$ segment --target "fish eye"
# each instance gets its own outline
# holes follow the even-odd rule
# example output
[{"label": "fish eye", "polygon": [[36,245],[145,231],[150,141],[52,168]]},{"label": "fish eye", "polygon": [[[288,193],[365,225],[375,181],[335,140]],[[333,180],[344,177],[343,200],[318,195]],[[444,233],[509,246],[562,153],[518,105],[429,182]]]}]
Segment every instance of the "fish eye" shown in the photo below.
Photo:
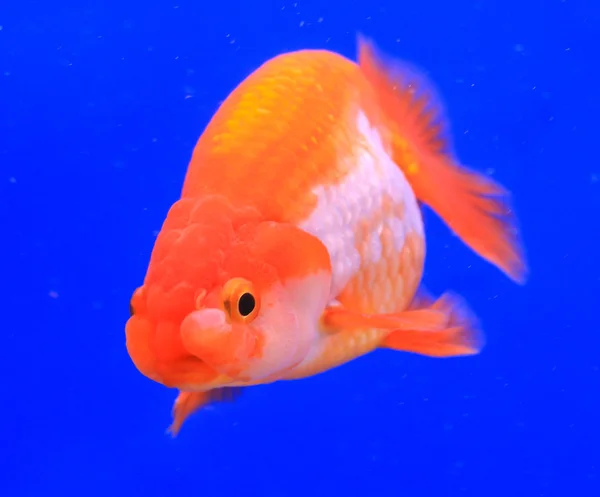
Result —
[{"label": "fish eye", "polygon": [[138,287],[133,293],[130,299],[129,304],[129,311],[130,317],[133,317],[136,313],[140,311],[140,307],[144,307],[140,300],[140,294],[143,287]]},{"label": "fish eye", "polygon": [[255,319],[260,309],[260,301],[256,292],[251,282],[242,278],[233,278],[224,285],[222,292],[223,307],[230,321],[235,322],[249,323]]},{"label": "fish eye", "polygon": [[251,314],[254,309],[255,309],[256,303],[254,296],[250,293],[246,292],[239,297],[238,304],[238,311],[240,315],[245,317]]}]

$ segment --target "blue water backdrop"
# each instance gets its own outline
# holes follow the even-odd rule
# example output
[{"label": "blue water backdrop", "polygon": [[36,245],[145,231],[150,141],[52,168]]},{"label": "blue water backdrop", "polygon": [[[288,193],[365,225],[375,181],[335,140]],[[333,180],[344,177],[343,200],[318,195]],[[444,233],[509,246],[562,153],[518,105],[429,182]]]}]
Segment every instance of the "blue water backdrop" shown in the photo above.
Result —
[{"label": "blue water backdrop", "polygon": [[[456,497],[600,497],[600,229],[599,92],[600,4],[591,0],[382,0],[134,1],[0,0],[0,334],[0,496],[197,497]],[[426,211],[428,249],[425,282],[436,295],[450,288],[465,297],[483,322],[488,342],[479,356],[443,360],[381,350],[315,378],[250,388],[234,403],[213,406],[191,417],[175,440],[165,434],[176,392],[149,381],[136,370],[126,353],[124,331],[130,295],[143,280],[153,242],[170,205],[177,199],[193,146],[219,104],[240,81],[271,56],[302,48],[326,48],[354,58],[358,31],[374,39],[385,52],[425,68],[446,101],[458,155],[464,163],[492,175],[512,191],[531,267],[530,280],[521,288],[470,251],[432,212]]]}]

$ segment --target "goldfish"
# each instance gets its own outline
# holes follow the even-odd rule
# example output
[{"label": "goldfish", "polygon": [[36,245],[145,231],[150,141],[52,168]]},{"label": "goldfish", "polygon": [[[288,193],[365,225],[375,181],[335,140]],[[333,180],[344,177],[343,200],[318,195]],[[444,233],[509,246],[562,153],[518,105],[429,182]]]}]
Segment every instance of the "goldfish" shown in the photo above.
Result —
[{"label": "goldfish", "polygon": [[518,284],[526,283],[528,268],[510,192],[486,175],[463,166],[456,155],[444,106],[436,89],[423,72],[406,62],[388,57],[371,40],[359,35],[357,62],[328,50],[300,50],[279,55],[263,63],[232,91],[207,124],[193,151],[179,198],[170,208],[154,245],[143,284],[134,291],[125,330],[127,351],[136,369],[149,379],[179,391],[172,410],[171,433],[176,436],[185,420],[206,404],[234,400],[245,387],[318,375],[381,348],[433,357],[452,357],[479,354],[485,338],[477,317],[461,297],[449,291],[434,299],[422,285],[426,247],[422,207],[427,205],[472,250]]}]

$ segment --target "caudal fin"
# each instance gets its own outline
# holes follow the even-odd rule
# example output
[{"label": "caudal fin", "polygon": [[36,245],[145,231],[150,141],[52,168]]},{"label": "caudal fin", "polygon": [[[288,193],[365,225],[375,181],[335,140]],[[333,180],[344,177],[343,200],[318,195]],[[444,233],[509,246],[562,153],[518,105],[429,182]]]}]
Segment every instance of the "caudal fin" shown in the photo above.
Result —
[{"label": "caudal fin", "polygon": [[496,266],[516,282],[524,283],[529,273],[519,234],[516,216],[510,205],[510,193],[486,176],[461,166],[455,157],[448,123],[442,102],[433,86],[421,72],[404,62],[389,60],[378,52],[374,44],[359,36],[359,66],[373,88],[392,135],[392,152],[394,160],[402,170],[410,183],[418,199],[431,207],[462,240],[482,257]]}]

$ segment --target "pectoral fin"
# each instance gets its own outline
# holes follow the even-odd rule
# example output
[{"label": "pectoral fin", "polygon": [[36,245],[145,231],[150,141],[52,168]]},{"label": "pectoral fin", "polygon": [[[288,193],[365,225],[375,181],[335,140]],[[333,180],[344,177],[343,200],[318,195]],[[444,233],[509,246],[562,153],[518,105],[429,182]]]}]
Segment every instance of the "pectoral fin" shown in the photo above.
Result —
[{"label": "pectoral fin", "polygon": [[340,306],[328,308],[322,318],[323,329],[333,332],[371,329],[388,330],[391,331],[382,342],[381,347],[436,357],[446,357],[477,354],[481,349],[484,342],[476,319],[462,300],[453,294],[446,293],[436,301],[423,308],[412,308],[403,312],[391,314],[363,314],[351,311]]},{"label": "pectoral fin", "polygon": [[172,412],[173,421],[168,431],[172,436],[176,436],[187,418],[202,407],[209,404],[217,402],[231,402],[238,398],[241,394],[242,388],[236,387],[223,387],[204,392],[185,392],[181,391],[175,401]]},{"label": "pectoral fin", "polygon": [[[415,327],[411,329],[395,330],[384,339],[381,346],[387,348],[416,353],[433,357],[448,357],[478,354],[484,345],[484,337],[479,327],[478,320],[461,298],[451,293],[446,293],[433,303],[428,306],[426,310],[440,313],[445,316],[445,322],[443,326],[436,330]],[[410,312],[420,312],[415,310]]]},{"label": "pectoral fin", "polygon": [[418,329],[435,331],[443,328],[447,321],[447,316],[442,312],[431,309],[408,310],[400,313],[390,314],[364,314],[351,311],[342,307],[336,307],[327,308],[322,317],[322,323],[325,329],[332,332],[370,329],[395,330],[409,330]]}]

